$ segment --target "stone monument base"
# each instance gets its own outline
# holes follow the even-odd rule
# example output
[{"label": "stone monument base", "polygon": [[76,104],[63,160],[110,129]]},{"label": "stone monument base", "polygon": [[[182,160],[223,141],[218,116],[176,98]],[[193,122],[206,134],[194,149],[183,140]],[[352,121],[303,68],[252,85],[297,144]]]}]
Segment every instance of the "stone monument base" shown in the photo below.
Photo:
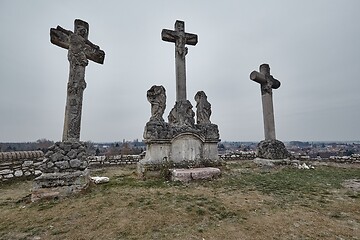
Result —
[{"label": "stone monument base", "polygon": [[169,169],[178,168],[184,168],[189,169],[189,168],[212,167],[220,166],[224,163],[219,157],[217,147],[218,140],[213,141],[207,140],[192,132],[185,132],[174,137],[173,139],[153,140],[147,142],[147,150],[144,159],[139,162],[137,166],[138,175],[142,178],[153,177],[158,177],[162,175],[166,177],[169,173]]},{"label": "stone monument base", "polygon": [[58,142],[49,148],[47,153],[45,154],[44,159],[40,166],[42,174],[38,177],[34,179],[31,201],[43,199],[59,198],[71,195],[87,188],[89,184],[89,174],[87,157],[85,143],[77,141],[65,141],[63,142]]},{"label": "stone monument base", "polygon": [[182,169],[171,169],[171,180],[174,181],[189,182],[193,180],[210,180],[218,177],[222,174],[219,168],[210,167],[206,167],[207,168]]},{"label": "stone monument base", "polygon": [[146,124],[144,131],[144,140],[147,145],[145,158],[137,164],[138,175],[142,178],[158,176],[168,178],[170,174],[170,169],[179,168],[191,169],[189,168],[212,167],[222,165],[222,160],[219,159],[217,145],[220,140],[218,126],[210,122],[211,109],[211,105],[207,100],[206,94],[202,91],[197,92],[195,96],[197,111],[197,120],[195,125],[195,114],[192,109],[192,105],[189,100],[186,100],[186,96],[178,98],[168,116],[168,123],[162,118],[166,105],[165,87],[153,85],[147,92],[147,97],[151,105],[151,118]]},{"label": "stone monument base", "polygon": [[34,181],[31,197],[32,202],[44,199],[50,200],[51,199],[56,199],[66,197],[80,192],[88,187],[89,183],[89,170],[81,171],[63,173],[45,173],[38,177]]},{"label": "stone monument base", "polygon": [[290,157],[291,155],[287,150],[283,142],[282,142],[278,140],[263,140],[257,145],[257,149],[256,151],[257,157],[265,159],[273,159],[271,160],[278,159],[285,159]]}]

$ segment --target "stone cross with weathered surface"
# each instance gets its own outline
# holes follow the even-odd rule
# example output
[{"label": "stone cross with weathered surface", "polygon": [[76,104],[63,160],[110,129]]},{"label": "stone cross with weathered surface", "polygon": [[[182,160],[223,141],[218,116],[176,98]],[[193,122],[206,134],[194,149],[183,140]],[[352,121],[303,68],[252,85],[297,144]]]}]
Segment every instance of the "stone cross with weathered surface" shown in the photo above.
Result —
[{"label": "stone cross with weathered surface", "polygon": [[185,30],[185,22],[177,20],[175,23],[175,31],[166,29],[163,29],[161,35],[163,41],[174,42],[175,44],[175,54],[176,76],[176,101],[180,101],[187,100],[186,91],[186,77],[185,56],[189,50],[185,46],[185,44],[192,45],[196,45],[198,41],[198,38],[196,34],[186,33]]},{"label": "stone cross with weathered surface", "polygon": [[83,20],[76,19],[74,23],[74,32],[64,29],[59,26],[50,29],[50,42],[62,48],[68,49],[68,60],[70,64],[69,79],[67,89],[67,99],[66,103],[63,136],[63,141],[80,141],[80,131],[82,107],[83,96],[83,92],[86,87],[85,76],[85,69],[88,64],[88,60],[90,60],[100,64],[103,64],[105,56],[105,52],[101,50],[98,46],[92,43],[88,40],[89,30],[89,24]]},{"label": "stone cross with weathered surface", "polygon": [[265,140],[276,140],[275,128],[274,115],[273,104],[272,93],[272,89],[276,89],[280,87],[280,82],[271,75],[270,74],[270,68],[268,64],[263,64],[259,67],[260,72],[254,71],[250,73],[250,79],[260,84],[261,88],[262,99],[263,113],[264,128],[265,136]]}]

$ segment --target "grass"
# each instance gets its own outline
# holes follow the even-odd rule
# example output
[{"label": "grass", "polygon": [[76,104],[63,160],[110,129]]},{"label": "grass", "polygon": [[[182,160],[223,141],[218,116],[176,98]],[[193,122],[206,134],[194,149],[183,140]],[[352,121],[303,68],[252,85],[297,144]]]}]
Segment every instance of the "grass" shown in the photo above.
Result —
[{"label": "grass", "polygon": [[82,194],[66,199],[34,203],[26,203],[31,187],[31,181],[11,182],[0,185],[0,239],[152,239],[302,239],[360,239],[360,202],[359,193],[343,187],[342,183],[347,179],[360,179],[360,167],[338,167],[320,166],[313,170],[300,170],[290,167],[279,167],[271,169],[258,168],[250,161],[228,163],[222,171],[222,177],[212,181],[203,181],[184,184],[164,181],[160,179],[140,180],[136,177],[135,166],[129,166],[92,171],[92,175],[110,176],[110,183],[92,186]]}]

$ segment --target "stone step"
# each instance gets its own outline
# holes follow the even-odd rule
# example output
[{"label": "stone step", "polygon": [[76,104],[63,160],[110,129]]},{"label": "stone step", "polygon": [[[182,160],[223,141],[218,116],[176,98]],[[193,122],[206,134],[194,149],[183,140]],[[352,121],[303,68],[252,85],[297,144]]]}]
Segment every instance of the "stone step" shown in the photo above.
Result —
[{"label": "stone step", "polygon": [[182,169],[171,169],[171,180],[174,181],[189,182],[193,180],[210,180],[220,176],[221,172],[219,168],[209,167],[206,167],[202,168]]}]

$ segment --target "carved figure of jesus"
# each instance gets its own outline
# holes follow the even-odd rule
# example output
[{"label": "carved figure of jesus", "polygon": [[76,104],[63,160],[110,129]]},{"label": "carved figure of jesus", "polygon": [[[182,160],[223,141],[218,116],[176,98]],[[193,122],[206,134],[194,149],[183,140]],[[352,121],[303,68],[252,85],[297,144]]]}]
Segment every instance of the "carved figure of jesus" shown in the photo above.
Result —
[{"label": "carved figure of jesus", "polygon": [[77,19],[74,21],[74,32],[64,29],[59,26],[50,29],[50,39],[52,43],[63,48],[68,49],[68,60],[70,65],[68,85],[67,86],[67,97],[65,110],[65,114],[63,136],[63,141],[70,140],[79,141],[80,137],[81,117],[82,112],[83,92],[86,87],[85,76],[85,69],[88,64],[89,60],[102,64],[104,60],[105,54],[99,47],[88,40],[89,26],[87,22]]}]

